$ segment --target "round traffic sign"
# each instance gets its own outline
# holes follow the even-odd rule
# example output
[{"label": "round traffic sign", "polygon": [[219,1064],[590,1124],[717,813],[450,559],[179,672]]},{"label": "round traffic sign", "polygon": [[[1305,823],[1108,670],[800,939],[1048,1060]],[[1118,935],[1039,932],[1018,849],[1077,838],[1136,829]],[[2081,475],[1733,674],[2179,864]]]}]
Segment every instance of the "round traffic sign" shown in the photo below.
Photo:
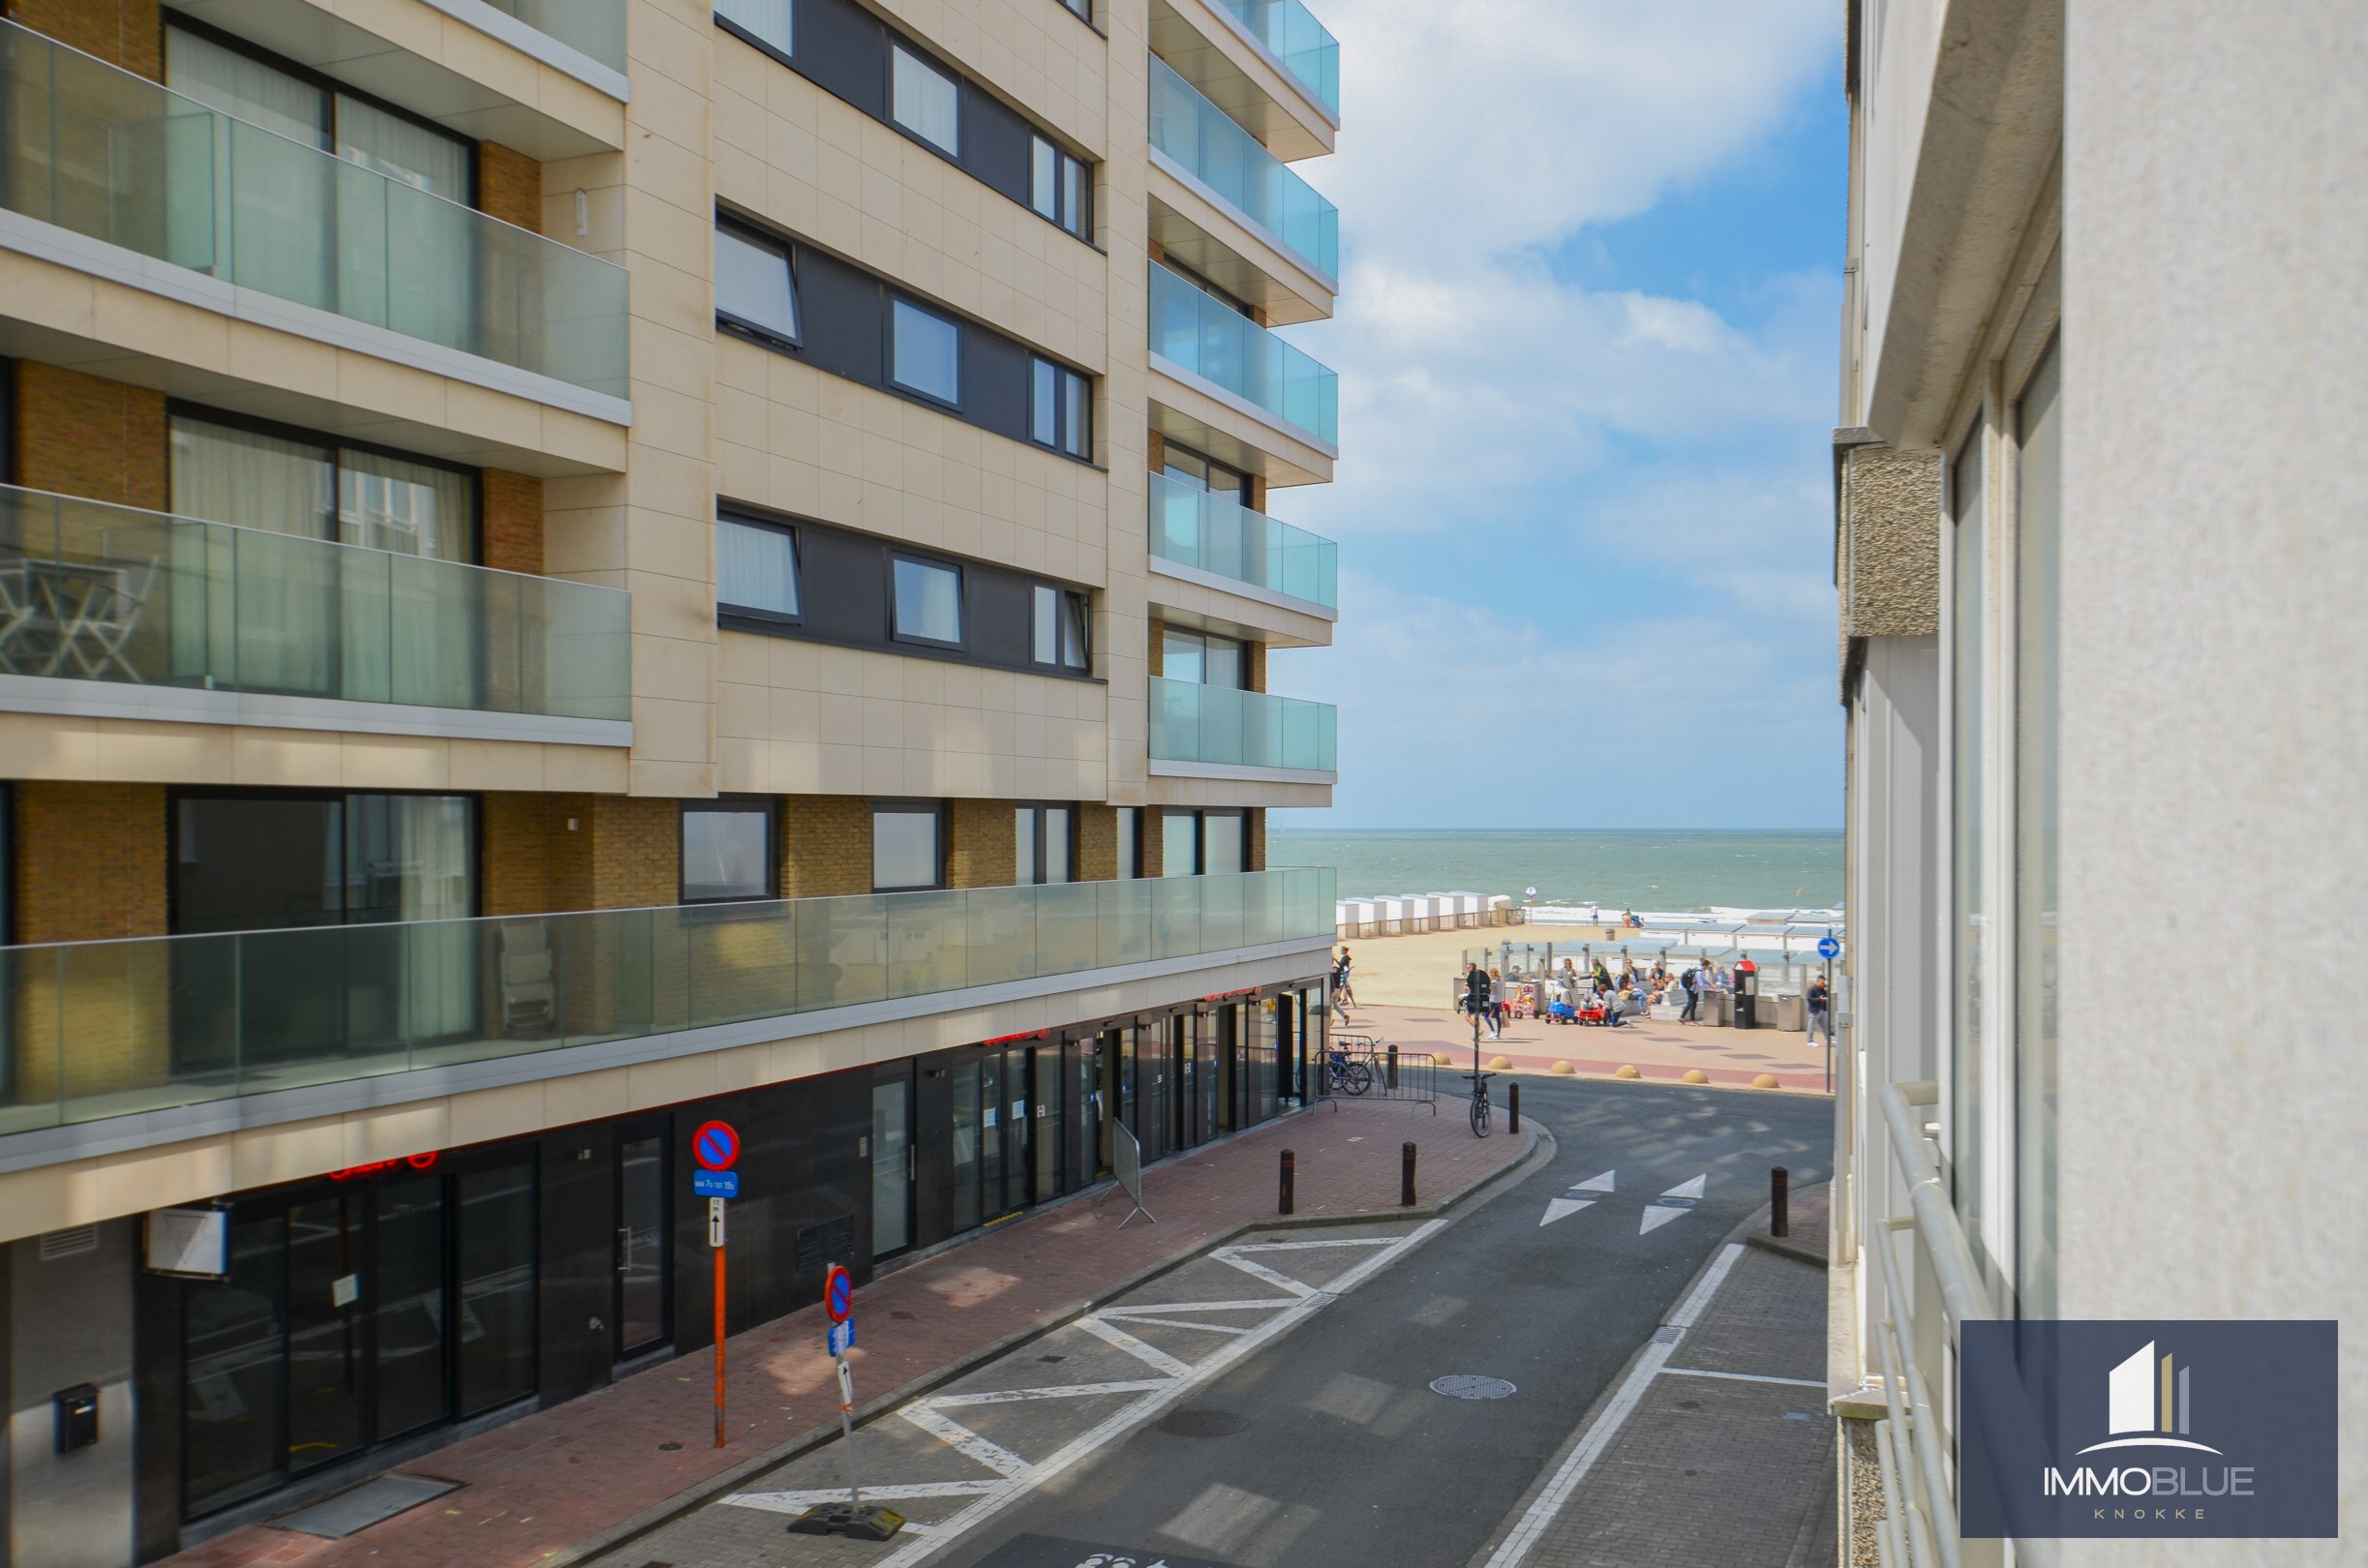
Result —
[{"label": "round traffic sign", "polygon": [[1840,950],[1840,945],[1837,938],[1830,934],[1820,939],[1816,950],[1822,957],[1830,960],[1837,956]]},{"label": "round traffic sign", "polygon": [[827,1313],[833,1322],[844,1322],[851,1316],[853,1298],[852,1277],[843,1266],[832,1264],[826,1274],[824,1300]]},{"label": "round traffic sign", "polygon": [[722,1121],[710,1121],[698,1128],[693,1136],[692,1151],[695,1161],[704,1169],[718,1171],[728,1170],[735,1164],[740,1149],[740,1141],[734,1129]]}]

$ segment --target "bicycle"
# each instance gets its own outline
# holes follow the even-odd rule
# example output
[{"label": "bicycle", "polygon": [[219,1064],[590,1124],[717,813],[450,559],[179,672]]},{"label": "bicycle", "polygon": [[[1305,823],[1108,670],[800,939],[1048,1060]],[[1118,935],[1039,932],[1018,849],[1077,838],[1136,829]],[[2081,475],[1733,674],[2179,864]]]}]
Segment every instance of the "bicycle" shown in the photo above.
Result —
[{"label": "bicycle", "polygon": [[1332,1092],[1362,1097],[1372,1088],[1373,1070],[1367,1063],[1351,1058],[1339,1050],[1327,1054],[1327,1084]]},{"label": "bicycle", "polygon": [[1489,1136],[1492,1112],[1486,1082],[1496,1074],[1481,1071],[1479,1068],[1479,1050],[1482,1011],[1479,1006],[1471,1007],[1472,1025],[1473,1070],[1470,1075],[1473,1084],[1469,1118],[1474,1136]]}]

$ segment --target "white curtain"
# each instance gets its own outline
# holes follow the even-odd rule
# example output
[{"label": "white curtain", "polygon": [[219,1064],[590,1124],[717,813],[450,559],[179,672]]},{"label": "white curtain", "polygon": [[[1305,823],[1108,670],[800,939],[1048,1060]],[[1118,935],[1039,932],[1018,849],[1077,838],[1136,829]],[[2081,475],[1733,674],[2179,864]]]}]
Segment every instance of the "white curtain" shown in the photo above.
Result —
[{"label": "white curtain", "polygon": [[333,468],[328,449],[175,415],[171,427],[171,511],[181,516],[230,525],[243,531],[207,530],[209,537],[177,545],[173,600],[175,670],[185,678],[206,677],[241,688],[329,694],[336,666],[336,569],[324,541],[333,532]]},{"label": "white curtain", "polygon": [[442,1039],[475,1032],[478,924],[466,922],[475,912],[473,828],[470,799],[456,796],[355,796],[348,799],[348,920],[397,921],[384,937],[400,944],[400,1031],[414,1041]]},{"label": "white curtain", "polygon": [[476,482],[472,474],[349,448],[337,453],[338,538],[348,544],[417,560],[362,557],[344,551],[346,641],[342,689],[349,698],[470,709],[479,702],[484,630],[491,623],[517,625],[516,604],[482,606],[482,596],[513,586],[509,580],[431,565],[429,561],[469,562],[476,558]]}]

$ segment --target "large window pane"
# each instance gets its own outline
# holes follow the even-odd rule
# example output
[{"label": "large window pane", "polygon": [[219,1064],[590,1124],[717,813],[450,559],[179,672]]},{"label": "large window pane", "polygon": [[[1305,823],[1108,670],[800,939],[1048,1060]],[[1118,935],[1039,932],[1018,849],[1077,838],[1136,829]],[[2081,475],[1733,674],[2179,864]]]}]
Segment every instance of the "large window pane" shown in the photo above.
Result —
[{"label": "large window pane", "polygon": [[1952,1047],[1950,1142],[1956,1203],[1978,1254],[1988,1256],[1983,1221],[1984,1138],[1986,1134],[1984,1023],[1989,909],[1984,851],[1985,686],[1987,587],[1984,451],[1982,431],[1978,427],[1953,466],[1951,636],[1952,690]]},{"label": "large window pane", "polygon": [[281,438],[177,413],[170,420],[170,508],[176,515],[313,538],[334,537],[337,512],[334,453],[327,445]]},{"label": "large window pane", "polygon": [[461,920],[476,915],[473,800],[466,796],[352,795],[345,798],[346,919],[349,922]]},{"label": "large window pane", "polygon": [[795,538],[785,530],[719,519],[717,525],[717,601],[720,606],[791,618],[801,615]]},{"label": "large window pane", "polygon": [[1163,631],[1161,675],[1164,678],[1199,684],[1207,681],[1207,642],[1200,634],[1179,631],[1169,628]]},{"label": "large window pane", "polygon": [[1059,590],[1047,586],[1038,585],[1032,590],[1032,638],[1034,662],[1041,664],[1055,664],[1059,661],[1060,647]]},{"label": "large window pane", "polygon": [[186,1511],[197,1516],[269,1489],[278,1482],[283,1457],[278,1434],[284,1342],[281,1312],[284,1249],[283,1216],[240,1221],[231,1227],[229,1278],[222,1282],[188,1286],[183,1320],[183,1443]]},{"label": "large window pane", "polygon": [[1059,438],[1059,417],[1057,369],[1048,361],[1040,358],[1032,360],[1031,409],[1031,432],[1033,439],[1045,445],[1057,445]]},{"label": "large window pane", "polygon": [[533,1390],[535,1268],[533,1246],[533,1166],[523,1161],[463,1176],[457,1184],[459,1201],[458,1303],[460,1415],[467,1416],[527,1395]]},{"label": "large window pane", "polygon": [[1199,870],[1198,819],[1190,812],[1166,812],[1162,818],[1163,845],[1162,874],[1169,877],[1197,875]]},{"label": "large window pane", "polygon": [[1225,812],[1209,812],[1203,817],[1204,869],[1208,874],[1234,873],[1246,870],[1245,818],[1239,814]]},{"label": "large window pane", "polygon": [[1134,879],[1139,875],[1140,859],[1139,841],[1141,807],[1119,807],[1116,812],[1116,844],[1117,859],[1116,874],[1119,879]]},{"label": "large window pane", "polygon": [[972,1060],[950,1070],[952,1107],[951,1154],[952,1173],[952,1223],[955,1230],[966,1229],[981,1223],[981,1168],[982,1142],[981,1064]]},{"label": "large window pane", "polygon": [[240,50],[234,50],[182,28],[166,26],[166,85],[210,107],[314,147],[329,146],[329,96],[323,89]]},{"label": "large window pane", "polygon": [[1090,656],[1090,621],[1088,602],[1085,595],[1069,591],[1063,595],[1064,625],[1062,643],[1062,661],[1065,667],[1080,670],[1088,668]]},{"label": "large window pane", "polygon": [[959,571],[952,566],[898,558],[894,563],[894,634],[898,637],[958,645],[962,637]]},{"label": "large window pane", "polygon": [[342,448],[337,455],[339,537],[348,544],[465,563],[477,561],[477,479],[472,473],[357,449]]},{"label": "large window pane", "polygon": [[362,1342],[367,1315],[363,1299],[362,1228],[356,1209],[363,1197],[359,1192],[347,1192],[291,1207],[288,1217],[288,1434],[289,1470],[297,1473],[356,1451],[365,1442]]},{"label": "large window pane", "polygon": [[1032,143],[1031,181],[1031,205],[1043,216],[1057,222],[1060,216],[1059,180],[1061,154],[1050,142],[1038,136]]},{"label": "large window pane", "polygon": [[440,1419],[446,1415],[446,1327],[443,1295],[444,1233],[443,1177],[436,1173],[382,1182],[375,1191],[375,1242],[377,1262],[374,1372],[377,1402],[375,1434],[380,1441]]},{"label": "large window pane", "polygon": [[686,903],[724,899],[770,898],[774,893],[771,808],[759,805],[712,806],[684,804],[682,815],[682,899]]},{"label": "large window pane", "polygon": [[329,798],[237,798],[185,797],[177,801],[174,821],[172,930],[177,935],[342,923],[344,917],[344,803]]},{"label": "large window pane", "polygon": [[715,233],[714,249],[716,312],[726,317],[794,343],[800,335],[794,282],[788,256],[776,248],[758,243],[733,230],[719,227]]},{"label": "large window pane", "polygon": [[1035,807],[1016,807],[1015,818],[1015,882],[1019,885],[1028,885],[1037,882],[1037,827],[1039,813]]},{"label": "large window pane", "polygon": [[958,92],[956,82],[901,45],[893,46],[892,116],[898,124],[951,155],[959,155]]},{"label": "large window pane", "polygon": [[335,101],[336,153],[348,161],[446,199],[465,204],[471,199],[473,144],[438,130],[388,112],[349,94],[338,93]]},{"label": "large window pane", "polygon": [[626,1141],[620,1148],[619,1211],[619,1328],[616,1342],[621,1351],[627,1354],[660,1340],[665,1333],[668,1238],[665,1225],[667,1159],[664,1138],[654,1135]]},{"label": "large window pane", "polygon": [[1043,813],[1044,882],[1050,884],[1066,883],[1073,880],[1073,813],[1068,807],[1047,807]]},{"label": "large window pane", "polygon": [[713,12],[786,54],[794,53],[794,0],[714,0]]},{"label": "large window pane", "polygon": [[910,1243],[909,1190],[909,1084],[896,1082],[874,1085],[872,1121],[873,1254],[875,1258],[899,1251]]},{"label": "large window pane", "polygon": [[940,815],[934,810],[883,808],[874,811],[873,826],[874,890],[890,890],[935,888],[939,885],[942,860],[939,844]]},{"label": "large window pane", "polygon": [[2020,408],[2017,531],[2016,999],[2017,1296],[2022,1317],[2049,1319],[2056,1313],[2056,1128],[2059,899],[2058,869],[2059,568],[2061,527],[2060,345],[2049,348],[2023,395]]},{"label": "large window pane", "polygon": [[893,376],[897,384],[950,404],[959,403],[959,333],[955,322],[898,299],[893,307]]}]

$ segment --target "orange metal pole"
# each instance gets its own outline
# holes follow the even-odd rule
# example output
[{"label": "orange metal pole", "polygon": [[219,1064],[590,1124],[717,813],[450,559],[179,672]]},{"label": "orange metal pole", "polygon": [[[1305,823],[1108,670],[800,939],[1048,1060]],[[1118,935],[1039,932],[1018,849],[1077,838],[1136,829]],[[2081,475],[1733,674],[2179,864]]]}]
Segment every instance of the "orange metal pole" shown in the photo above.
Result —
[{"label": "orange metal pole", "polygon": [[714,1263],[713,1313],[714,1317],[713,1387],[714,1416],[714,1448],[721,1449],[726,1446],[725,1341],[726,1304],[725,1291],[727,1248],[717,1246],[713,1250]]}]

